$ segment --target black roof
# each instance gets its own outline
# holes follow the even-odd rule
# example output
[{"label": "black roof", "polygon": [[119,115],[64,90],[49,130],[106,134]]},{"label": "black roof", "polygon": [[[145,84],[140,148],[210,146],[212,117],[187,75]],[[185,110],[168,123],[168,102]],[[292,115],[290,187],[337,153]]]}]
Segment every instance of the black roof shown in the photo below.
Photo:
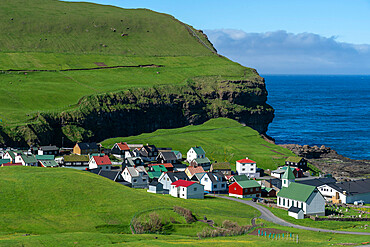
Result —
[{"label": "black roof", "polygon": [[353,194],[351,195],[358,194],[369,193],[370,191],[370,179],[363,179],[359,180],[345,182],[343,182],[327,185],[338,191],[342,193],[343,193],[345,190],[347,194]]},{"label": "black roof", "polygon": [[290,212],[298,213],[298,212],[303,209],[300,208],[291,206],[288,210]]},{"label": "black roof", "polygon": [[161,154],[164,160],[177,160],[177,159],[176,155],[172,152],[161,152]]},{"label": "black roof", "polygon": [[188,166],[185,164],[180,163],[176,164],[173,164],[173,167],[179,169],[184,168],[182,169],[186,169]]},{"label": "black roof", "polygon": [[[282,181],[280,179],[276,178],[270,180],[271,184],[279,189],[283,188],[282,187]],[[267,181],[269,181],[268,179]]]},{"label": "black roof", "polygon": [[160,183],[159,183],[157,179],[153,179],[150,183],[149,185],[152,186],[157,186],[158,184],[162,184]]},{"label": "black roof", "polygon": [[312,179],[302,180],[298,180],[295,182],[302,184],[314,186],[316,187],[321,186],[325,184],[332,184],[337,182],[335,178],[316,178]]},{"label": "black roof", "polygon": [[99,170],[101,171],[97,174],[99,175],[114,181],[122,181],[120,180],[124,181],[121,179],[120,172],[122,171],[109,171]]},{"label": "black roof", "polygon": [[78,147],[79,146],[81,150],[94,149],[98,150],[99,149],[97,145],[97,143],[93,142],[91,143],[78,143]]},{"label": "black roof", "polygon": [[182,180],[189,180],[189,179],[185,172],[168,172],[167,174],[171,181],[172,182],[174,182],[181,179]]},{"label": "black roof", "polygon": [[59,151],[59,148],[54,145],[55,146],[40,146],[39,149],[45,151]]}]

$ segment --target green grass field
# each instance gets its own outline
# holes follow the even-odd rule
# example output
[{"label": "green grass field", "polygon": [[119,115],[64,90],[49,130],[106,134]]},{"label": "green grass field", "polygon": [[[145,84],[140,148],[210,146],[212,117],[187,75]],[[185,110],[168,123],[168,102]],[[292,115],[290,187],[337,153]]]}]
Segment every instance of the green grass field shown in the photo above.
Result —
[{"label": "green grass field", "polygon": [[[258,76],[252,69],[246,68],[214,53],[212,46],[202,33],[168,15],[144,9],[130,10],[88,3],[75,3],[52,0],[2,0],[0,11],[0,88],[0,118],[2,123],[10,125],[27,123],[38,112],[59,112],[74,108],[83,96],[126,90],[133,87],[150,87],[170,84],[179,85],[193,78],[206,77],[215,77],[227,79],[252,79]],[[97,63],[102,63],[108,66],[134,66],[152,64],[165,66],[160,68],[126,68],[85,71],[60,71],[67,69],[81,69],[98,67]],[[7,70],[55,70],[52,72],[11,72]]]},{"label": "green grass field", "polygon": [[201,125],[191,126],[175,129],[161,129],[151,133],[146,133],[136,136],[114,138],[103,141],[102,144],[106,147],[112,147],[117,142],[122,142],[144,144],[148,143],[156,145],[158,147],[171,147],[175,150],[179,150],[185,158],[187,152],[191,147],[196,145],[201,146],[205,151],[207,157],[213,161],[223,162],[227,161],[231,163],[235,170],[235,161],[247,157],[257,162],[258,167],[266,169],[275,169],[279,165],[283,165],[286,156],[293,156],[293,153],[287,149],[281,147],[267,142],[260,136],[258,132],[242,125],[234,120],[224,118],[220,118],[210,120]]}]

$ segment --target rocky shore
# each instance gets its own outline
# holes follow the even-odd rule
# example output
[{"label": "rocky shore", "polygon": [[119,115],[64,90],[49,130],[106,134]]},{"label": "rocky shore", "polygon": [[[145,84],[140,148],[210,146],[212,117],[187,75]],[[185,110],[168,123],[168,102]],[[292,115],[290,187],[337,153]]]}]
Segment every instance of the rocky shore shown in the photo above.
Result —
[{"label": "rocky shore", "polygon": [[329,147],[321,146],[322,147],[314,146],[303,145],[293,144],[283,144],[279,145],[286,148],[290,150],[298,156],[306,158],[308,162],[314,165],[324,173],[328,173],[334,175],[332,176],[339,180],[344,180],[350,178],[362,178],[370,175],[370,171],[368,170],[370,166],[370,160],[354,160],[343,156],[339,154],[334,150]]}]

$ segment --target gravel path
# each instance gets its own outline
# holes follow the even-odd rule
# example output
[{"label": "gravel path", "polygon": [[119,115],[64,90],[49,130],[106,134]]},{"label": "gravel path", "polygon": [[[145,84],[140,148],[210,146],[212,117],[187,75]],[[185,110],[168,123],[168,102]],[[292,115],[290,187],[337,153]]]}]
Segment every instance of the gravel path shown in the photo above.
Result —
[{"label": "gravel path", "polygon": [[273,213],[264,207],[254,202],[225,196],[216,195],[214,196],[229,200],[235,201],[251,206],[255,208],[261,212],[261,216],[259,218],[266,220],[279,225],[305,230],[321,232],[336,233],[343,234],[364,235],[369,235],[370,237],[370,232],[359,232],[341,231],[325,229],[316,228],[312,227],[308,227],[294,224],[283,220],[274,215]]}]

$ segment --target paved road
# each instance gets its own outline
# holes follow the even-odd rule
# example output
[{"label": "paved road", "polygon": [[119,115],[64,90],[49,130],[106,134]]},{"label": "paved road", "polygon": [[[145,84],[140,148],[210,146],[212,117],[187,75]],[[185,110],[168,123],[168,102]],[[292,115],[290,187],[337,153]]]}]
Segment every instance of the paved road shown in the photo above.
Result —
[{"label": "paved road", "polygon": [[264,207],[254,202],[240,199],[236,198],[229,197],[218,195],[214,195],[217,197],[223,198],[229,200],[235,201],[251,206],[255,208],[261,212],[261,216],[259,218],[266,220],[279,225],[300,229],[313,231],[322,232],[336,233],[343,234],[364,235],[369,235],[370,237],[370,232],[360,232],[340,231],[332,230],[316,228],[303,226],[294,224],[283,220],[274,215],[273,213]]}]

